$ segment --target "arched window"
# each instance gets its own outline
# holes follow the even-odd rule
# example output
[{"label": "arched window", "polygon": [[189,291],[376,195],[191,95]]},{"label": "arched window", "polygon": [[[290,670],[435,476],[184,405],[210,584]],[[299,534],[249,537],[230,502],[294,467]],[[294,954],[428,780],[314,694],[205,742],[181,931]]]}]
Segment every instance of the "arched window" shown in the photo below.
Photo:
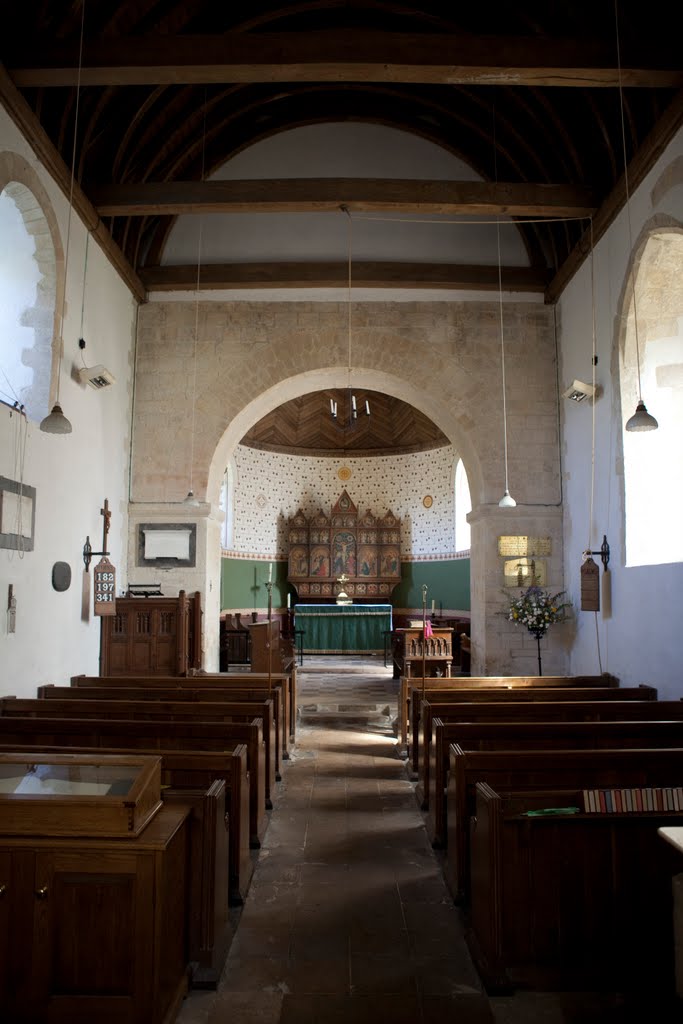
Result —
[{"label": "arched window", "polygon": [[236,474],[235,460],[231,458],[225,471],[220,493],[219,506],[225,515],[221,529],[221,545],[224,550],[232,550],[234,543],[234,497]]},{"label": "arched window", "polygon": [[[683,471],[680,453],[683,449],[683,234],[661,230],[650,236],[642,253],[635,281],[637,322],[642,394],[648,410],[658,421],[658,430],[643,432],[623,432],[624,464],[626,564],[631,566],[683,562],[683,532],[680,527],[683,498]],[[638,398],[636,343],[633,296],[631,294],[627,311],[626,332],[622,351],[620,385],[623,424],[633,414]]]},{"label": "arched window", "polygon": [[460,458],[456,466],[454,487],[455,503],[455,549],[457,553],[470,550],[471,536],[470,526],[466,518],[472,508],[469,484],[464,464]]},{"label": "arched window", "polygon": [[15,180],[8,180],[0,193],[0,396],[4,401],[24,407],[28,418],[39,422],[49,410],[56,293],[55,251],[48,222],[39,201],[29,187]]}]

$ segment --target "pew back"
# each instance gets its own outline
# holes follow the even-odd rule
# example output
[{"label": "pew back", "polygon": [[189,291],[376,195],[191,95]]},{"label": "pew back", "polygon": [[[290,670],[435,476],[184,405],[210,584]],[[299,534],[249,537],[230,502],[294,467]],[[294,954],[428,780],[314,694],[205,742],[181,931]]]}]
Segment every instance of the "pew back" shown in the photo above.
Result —
[{"label": "pew back", "polygon": [[470,818],[475,815],[475,787],[477,782],[486,782],[497,791],[519,790],[580,789],[602,786],[608,787],[674,785],[683,778],[683,748],[635,748],[588,750],[537,750],[465,751],[457,744],[451,744],[447,800],[448,851],[446,877],[455,899],[459,902],[469,903],[470,853],[468,838]]},{"label": "pew back", "polygon": [[138,687],[151,688],[157,686],[192,690],[196,687],[205,688],[216,686],[220,688],[262,688],[269,690],[276,685],[282,686],[285,693],[285,713],[287,717],[290,742],[294,744],[296,727],[296,675],[293,669],[291,673],[210,673],[198,671],[182,677],[170,676],[147,677],[143,676],[88,676],[83,674],[71,676],[70,682],[72,687]]},{"label": "pew back", "polygon": [[[637,993],[650,1005],[653,996],[664,993],[674,1005],[674,947],[671,882],[678,869],[675,851],[657,835],[657,827],[683,823],[683,814],[674,811],[585,815],[581,792],[574,787],[526,792],[499,790],[482,781],[476,785],[475,802],[476,826],[472,835],[472,888],[470,946],[489,992],[519,984],[536,989],[561,988]],[[579,806],[578,814],[530,814],[526,811]]]},{"label": "pew back", "polygon": [[428,812],[426,821],[428,833],[435,848],[445,847],[447,840],[447,812],[446,791],[448,775],[450,745],[455,742],[464,750],[583,749],[599,749],[619,747],[637,747],[667,748],[683,747],[683,720],[559,722],[485,722],[471,723],[445,722],[438,718],[433,719],[429,782]]},{"label": "pew back", "polygon": [[421,744],[429,745],[431,734],[431,719],[432,711],[442,717],[448,717],[447,705],[466,703],[484,704],[497,703],[528,703],[532,701],[560,703],[582,701],[656,701],[658,694],[656,688],[644,686],[613,688],[607,687],[523,688],[516,690],[497,689],[487,690],[481,689],[452,691],[434,690],[423,700],[418,692],[410,690],[409,718],[409,731],[411,759],[414,771],[418,775],[421,758]]},{"label": "pew back", "polygon": [[258,717],[263,720],[265,807],[271,809],[275,783],[275,756],[276,738],[273,701],[224,703],[183,701],[179,702],[169,701],[82,699],[50,699],[5,697],[0,699],[0,717],[101,718],[109,716],[120,719],[180,722],[223,722],[227,727],[236,723],[247,723]]},{"label": "pew back", "polygon": [[408,741],[409,687],[419,688],[420,694],[427,690],[457,690],[461,689],[512,690],[540,687],[545,688],[572,688],[588,686],[609,687],[618,687],[619,683],[618,678],[608,673],[597,675],[559,676],[466,676],[446,678],[424,677],[401,677],[399,687],[399,738],[404,748]]},{"label": "pew back", "polygon": [[106,718],[90,718],[20,717],[0,716],[0,743],[58,746],[118,747],[128,750],[148,749],[152,750],[215,751],[226,752],[241,744],[246,747],[249,787],[250,846],[259,848],[267,825],[265,802],[265,749],[263,733],[263,719],[258,717],[246,722],[141,720]]}]

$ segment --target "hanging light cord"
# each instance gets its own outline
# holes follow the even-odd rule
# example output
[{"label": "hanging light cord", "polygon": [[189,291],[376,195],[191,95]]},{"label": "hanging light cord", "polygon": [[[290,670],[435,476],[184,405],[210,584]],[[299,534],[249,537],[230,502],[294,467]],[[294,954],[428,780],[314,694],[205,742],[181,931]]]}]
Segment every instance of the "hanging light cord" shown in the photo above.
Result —
[{"label": "hanging light cord", "polygon": [[[89,230],[86,234],[86,238],[84,264],[83,278],[82,297],[81,316],[80,320],[79,345],[84,337],[84,313],[86,289],[89,241],[90,234]],[[84,368],[86,364],[83,353],[84,352],[85,344],[80,345],[81,358]]]},{"label": "hanging light cord", "polygon": [[348,207],[344,204],[341,208],[348,218],[347,229],[347,333],[348,353],[347,384],[349,391],[351,386],[350,382],[351,366],[352,338],[352,312],[351,308],[352,296],[352,259],[353,237],[353,221]]},{"label": "hanging light cord", "polygon": [[642,403],[642,392],[638,324],[635,278],[633,262],[633,247],[629,183],[626,144],[625,122],[619,32],[618,0],[614,1],[618,82],[623,157],[624,165],[624,178],[629,244],[630,264],[630,270],[633,304],[638,390],[638,400]]},{"label": "hanging light cord", "polygon": [[509,492],[508,469],[508,447],[507,430],[506,397],[505,355],[504,346],[504,329],[503,306],[502,283],[501,257],[500,238],[500,225],[497,221],[497,245],[498,267],[499,302],[501,349],[502,388],[504,433],[504,457],[505,479],[505,492]]},{"label": "hanging light cord", "polygon": [[[590,497],[588,535],[588,552],[592,551],[595,482],[596,426],[595,392],[596,386],[596,332],[595,309],[594,239],[593,234],[593,220],[591,216],[589,223],[591,250],[591,261],[590,265],[591,275],[592,344],[592,374],[591,383],[593,388],[592,411],[591,467]],[[596,643],[599,671],[602,675],[602,664],[598,612],[594,611],[594,616],[596,635]]]},{"label": "hanging light cord", "polygon": [[[203,216],[200,216],[198,237],[197,260],[194,331],[193,346],[193,374],[192,397],[191,432],[190,476],[189,485],[189,494],[193,496],[193,473],[195,438],[196,392],[197,362],[197,348],[199,313],[199,304],[203,224]],[[204,104],[201,162],[201,181],[204,181],[205,167],[206,108],[206,94],[205,92]]]},{"label": "hanging light cord", "polygon": [[596,387],[596,333],[595,310],[595,285],[594,264],[593,221],[591,217],[589,224],[591,246],[591,260],[590,264],[591,280],[592,342],[592,377],[591,382],[593,390],[593,397],[591,401],[592,417],[591,464],[590,498],[589,511],[588,538],[587,552],[592,550],[595,480],[595,461],[596,447],[595,443],[596,427],[595,391]]},{"label": "hanging light cord", "polygon": [[70,182],[68,216],[65,248],[63,281],[60,317],[60,332],[58,352],[57,380],[56,385],[56,404],[59,404],[61,368],[63,349],[63,331],[66,301],[67,281],[73,201],[79,113],[84,33],[85,7],[85,0],[83,0],[80,33],[75,105],[74,126]]}]

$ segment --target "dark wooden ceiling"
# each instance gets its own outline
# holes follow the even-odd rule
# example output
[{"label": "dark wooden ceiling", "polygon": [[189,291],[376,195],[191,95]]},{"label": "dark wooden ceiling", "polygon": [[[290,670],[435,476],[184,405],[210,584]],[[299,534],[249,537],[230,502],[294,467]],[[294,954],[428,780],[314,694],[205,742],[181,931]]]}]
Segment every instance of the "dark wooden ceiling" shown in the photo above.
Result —
[{"label": "dark wooden ceiling", "polygon": [[[261,450],[308,456],[340,457],[345,453],[357,457],[404,454],[429,450],[447,445],[449,440],[428,417],[412,406],[388,395],[355,388],[351,391],[330,389],[308,394],[284,403],[253,426],[242,440],[242,444]],[[337,416],[332,418],[330,401],[336,403]],[[352,395],[356,400],[357,417],[352,415]]]},{"label": "dark wooden ceiling", "polygon": [[[75,205],[133,290],[143,299],[147,288],[195,287],[196,268],[161,267],[165,241],[177,214],[210,210],[388,209],[413,212],[506,214],[518,218],[530,268],[503,268],[503,286],[539,289],[552,302],[590,249],[589,215],[596,240],[624,203],[624,149],[629,168],[629,186],[634,189],[681,125],[683,72],[672,0],[599,0],[591,3],[562,0],[490,0],[486,3],[383,0],[248,1],[218,4],[211,0],[85,0],[15,0],[2,11],[0,97],[17,123],[33,137],[37,152],[67,191],[73,160],[76,173]],[[332,121],[362,121],[395,127],[432,141],[468,163],[484,180],[476,183],[349,180],[206,182],[206,178],[226,161],[255,142],[292,127]],[[354,280],[374,286],[499,288],[491,267],[388,262],[354,266]],[[202,267],[202,285],[210,287],[319,286],[345,282],[344,264],[285,263]]]}]

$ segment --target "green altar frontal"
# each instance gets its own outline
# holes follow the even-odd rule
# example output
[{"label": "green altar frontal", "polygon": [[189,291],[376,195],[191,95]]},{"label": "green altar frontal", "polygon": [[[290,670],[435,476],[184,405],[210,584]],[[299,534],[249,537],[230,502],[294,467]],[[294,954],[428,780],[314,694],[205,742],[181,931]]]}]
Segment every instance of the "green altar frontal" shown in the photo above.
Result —
[{"label": "green altar frontal", "polygon": [[392,629],[392,606],[384,604],[370,605],[329,605],[296,605],[294,610],[296,631],[303,631],[302,646],[305,653],[318,654],[369,653],[381,652],[385,649],[384,634]]}]

